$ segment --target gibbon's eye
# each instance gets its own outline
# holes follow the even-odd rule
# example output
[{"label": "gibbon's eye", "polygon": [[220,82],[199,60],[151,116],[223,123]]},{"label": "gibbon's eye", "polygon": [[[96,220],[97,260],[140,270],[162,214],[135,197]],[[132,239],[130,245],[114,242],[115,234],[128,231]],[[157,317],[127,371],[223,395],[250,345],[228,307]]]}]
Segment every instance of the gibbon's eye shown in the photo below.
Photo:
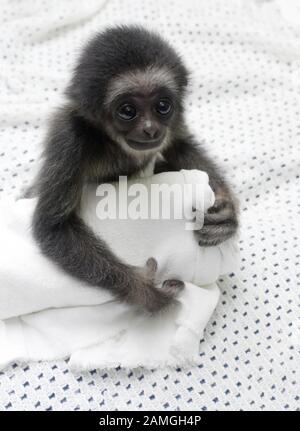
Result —
[{"label": "gibbon's eye", "polygon": [[127,103],[122,105],[117,109],[117,114],[120,119],[127,121],[133,120],[136,116],[137,115],[137,111],[135,107],[132,105]]},{"label": "gibbon's eye", "polygon": [[156,104],[155,108],[157,112],[161,115],[166,115],[170,113],[172,108],[172,105],[170,101],[166,99],[162,99]]}]

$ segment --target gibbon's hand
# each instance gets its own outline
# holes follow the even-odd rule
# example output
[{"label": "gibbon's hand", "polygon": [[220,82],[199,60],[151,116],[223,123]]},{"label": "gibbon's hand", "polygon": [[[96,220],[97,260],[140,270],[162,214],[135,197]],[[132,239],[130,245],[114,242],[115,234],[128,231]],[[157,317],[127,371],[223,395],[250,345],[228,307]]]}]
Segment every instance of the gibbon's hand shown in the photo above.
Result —
[{"label": "gibbon's hand", "polygon": [[176,298],[184,287],[183,281],[170,279],[164,281],[161,288],[158,288],[154,280],[157,269],[157,261],[153,258],[149,258],[146,263],[146,264],[142,269],[138,271],[139,275],[137,282],[137,287],[135,290],[134,304],[151,314],[155,314],[177,304],[178,302]]},{"label": "gibbon's hand", "polygon": [[238,226],[237,212],[234,201],[231,197],[225,196],[227,197],[217,195],[214,205],[210,207],[204,216],[204,223],[203,227],[195,232],[199,246],[214,246],[220,244],[230,238],[236,233]]}]

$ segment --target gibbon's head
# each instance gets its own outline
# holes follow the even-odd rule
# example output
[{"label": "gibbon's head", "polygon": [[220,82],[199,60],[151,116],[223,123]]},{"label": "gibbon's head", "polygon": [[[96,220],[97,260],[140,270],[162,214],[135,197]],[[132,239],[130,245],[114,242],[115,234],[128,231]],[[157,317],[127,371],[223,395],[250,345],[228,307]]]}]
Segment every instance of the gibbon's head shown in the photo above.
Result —
[{"label": "gibbon's head", "polygon": [[82,115],[104,130],[112,139],[120,144],[126,151],[159,151],[166,145],[171,128],[177,125],[183,110],[183,97],[188,81],[188,73],[180,58],[173,48],[158,35],[140,27],[132,27],[122,26],[109,29],[97,35],[87,45],[80,57],[70,85],[67,90],[67,95]]}]

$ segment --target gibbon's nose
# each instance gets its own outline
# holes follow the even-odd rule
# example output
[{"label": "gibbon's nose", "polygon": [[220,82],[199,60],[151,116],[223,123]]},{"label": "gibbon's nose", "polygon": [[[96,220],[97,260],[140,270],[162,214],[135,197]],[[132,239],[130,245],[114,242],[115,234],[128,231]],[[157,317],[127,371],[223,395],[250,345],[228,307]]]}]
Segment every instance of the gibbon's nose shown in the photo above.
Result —
[{"label": "gibbon's nose", "polygon": [[150,122],[146,122],[143,129],[144,135],[147,136],[148,139],[155,139],[158,137],[159,131],[158,127],[154,124]]}]

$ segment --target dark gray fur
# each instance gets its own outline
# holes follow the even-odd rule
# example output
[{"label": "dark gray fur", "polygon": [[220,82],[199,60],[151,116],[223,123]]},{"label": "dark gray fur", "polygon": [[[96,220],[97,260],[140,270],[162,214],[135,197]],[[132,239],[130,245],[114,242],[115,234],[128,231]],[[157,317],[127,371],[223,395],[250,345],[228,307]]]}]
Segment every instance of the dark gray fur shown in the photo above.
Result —
[{"label": "dark gray fur", "polygon": [[118,176],[135,174],[145,167],[151,156],[135,157],[126,151],[106,133],[105,124],[106,111],[103,105],[107,92],[108,83],[120,73],[137,69],[144,69],[152,65],[169,68],[179,89],[176,98],[176,117],[170,125],[171,139],[168,146],[163,152],[164,164],[157,167],[158,170],[174,170],[194,168],[202,169],[208,172],[212,186],[216,192],[218,206],[212,208],[206,218],[204,228],[197,233],[200,243],[206,245],[218,244],[235,233],[237,226],[237,217],[230,191],[216,167],[200,148],[186,132],[182,117],[182,100],[188,80],[188,74],[182,62],[174,50],[158,36],[139,27],[117,27],[99,34],[88,44],[82,54],[66,92],[67,100],[65,106],[59,109],[52,119],[45,144],[44,160],[37,182],[38,200],[32,223],[34,235],[40,246],[42,252],[70,274],[92,285],[109,289],[119,299],[151,312],[156,312],[175,302],[175,297],[183,286],[179,281],[167,280],[161,289],[157,289],[154,282],[155,265],[151,259],[147,263],[144,268],[129,266],[116,257],[102,239],[95,236],[79,217],[78,211],[83,183],[88,180],[103,182],[116,180]]}]

